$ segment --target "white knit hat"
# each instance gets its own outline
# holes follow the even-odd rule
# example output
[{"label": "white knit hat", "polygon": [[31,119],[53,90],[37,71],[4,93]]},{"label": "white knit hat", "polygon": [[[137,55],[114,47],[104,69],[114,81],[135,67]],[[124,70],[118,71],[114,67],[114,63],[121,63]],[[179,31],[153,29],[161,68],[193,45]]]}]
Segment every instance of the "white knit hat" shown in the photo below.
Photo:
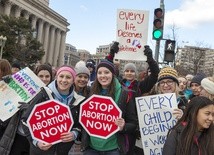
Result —
[{"label": "white knit hat", "polygon": [[201,85],[203,88],[204,89],[210,94],[214,95],[214,82],[208,79],[209,78],[205,78],[201,81]]},{"label": "white knit hat", "polygon": [[124,72],[128,69],[135,71],[136,74],[137,72],[137,70],[135,64],[131,63],[127,63],[124,67]]}]

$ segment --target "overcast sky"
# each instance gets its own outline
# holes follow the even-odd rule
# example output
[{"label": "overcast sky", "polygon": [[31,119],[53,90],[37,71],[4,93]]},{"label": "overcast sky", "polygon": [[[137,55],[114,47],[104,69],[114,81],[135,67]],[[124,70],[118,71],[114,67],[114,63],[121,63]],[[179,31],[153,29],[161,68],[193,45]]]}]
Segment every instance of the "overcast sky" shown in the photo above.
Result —
[{"label": "overcast sky", "polygon": [[[66,18],[70,24],[69,28],[70,30],[67,34],[66,42],[74,46],[78,49],[84,49],[88,51],[93,54],[96,52],[96,48],[100,45],[108,44],[115,40],[116,40],[116,17],[117,9],[148,10],[150,13],[149,20],[148,46],[149,44],[153,50],[155,47],[155,41],[151,40],[152,34],[152,29],[153,13],[154,9],[160,6],[160,0],[78,0],[74,1],[68,0],[50,0],[50,7],[55,11]],[[196,43],[203,43],[203,45],[207,46],[214,48],[214,38],[213,40],[214,32],[213,28],[214,26],[214,0],[165,0],[165,17],[164,34],[164,38],[168,39],[172,34],[170,30],[171,25],[175,25],[177,29],[177,42],[179,46],[190,45],[196,45]]]}]

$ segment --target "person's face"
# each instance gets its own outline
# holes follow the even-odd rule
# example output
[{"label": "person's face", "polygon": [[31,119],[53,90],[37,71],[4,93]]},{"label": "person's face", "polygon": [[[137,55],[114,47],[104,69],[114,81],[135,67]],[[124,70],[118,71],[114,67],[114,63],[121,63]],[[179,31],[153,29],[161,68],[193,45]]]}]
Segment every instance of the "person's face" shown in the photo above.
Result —
[{"label": "person's face", "polygon": [[103,89],[107,89],[109,85],[110,85],[113,78],[113,74],[112,73],[108,68],[104,67],[100,67],[97,71],[97,77],[98,81],[101,85]]},{"label": "person's face", "polygon": [[124,71],[124,78],[129,81],[133,81],[135,78],[136,74],[134,70],[128,69]]},{"label": "person's face", "polygon": [[46,70],[42,70],[36,75],[46,84],[44,85],[48,85],[49,84],[51,80],[51,76],[49,72]]},{"label": "person's face", "polygon": [[89,78],[87,74],[81,73],[82,74],[78,74],[75,79],[75,86],[80,87],[78,88],[82,88],[86,87],[89,80]]},{"label": "person's face", "polygon": [[176,82],[175,82],[171,79],[164,79],[162,80],[161,80],[158,84],[160,92],[164,94],[167,93],[175,93],[176,89]]},{"label": "person's face", "polygon": [[213,123],[214,117],[214,105],[209,105],[205,107],[200,109],[199,110],[197,114],[197,126],[199,131],[201,131],[201,130],[209,128],[212,123]]},{"label": "person's face", "polygon": [[179,84],[179,88],[182,90],[180,91],[184,91],[187,87],[187,80],[185,78],[181,77],[178,78]]},{"label": "person's face", "polygon": [[199,84],[197,83],[191,83],[191,90],[192,90],[194,95],[197,96],[201,95],[200,94],[201,88]]},{"label": "person's face", "polygon": [[15,67],[12,67],[11,72],[12,70],[12,74],[14,74],[18,72],[19,70],[20,72],[20,69]]},{"label": "person's face", "polygon": [[62,71],[62,73],[61,71],[57,77],[56,77],[58,89],[60,92],[65,92],[69,91],[71,86],[73,85],[74,81],[73,77],[71,73],[67,71]]},{"label": "person's face", "polygon": [[201,96],[207,97],[208,99],[209,95],[209,94],[205,89],[201,88],[200,95]]}]

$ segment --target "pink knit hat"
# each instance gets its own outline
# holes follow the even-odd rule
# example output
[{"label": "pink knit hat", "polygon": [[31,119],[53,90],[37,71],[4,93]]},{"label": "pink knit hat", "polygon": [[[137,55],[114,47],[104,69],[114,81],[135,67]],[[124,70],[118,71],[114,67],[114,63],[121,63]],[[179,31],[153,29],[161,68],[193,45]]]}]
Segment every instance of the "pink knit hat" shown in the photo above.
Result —
[{"label": "pink knit hat", "polygon": [[58,76],[62,71],[66,71],[70,72],[74,79],[76,78],[76,72],[75,71],[72,67],[68,66],[64,66],[60,67],[57,71],[56,76]]}]

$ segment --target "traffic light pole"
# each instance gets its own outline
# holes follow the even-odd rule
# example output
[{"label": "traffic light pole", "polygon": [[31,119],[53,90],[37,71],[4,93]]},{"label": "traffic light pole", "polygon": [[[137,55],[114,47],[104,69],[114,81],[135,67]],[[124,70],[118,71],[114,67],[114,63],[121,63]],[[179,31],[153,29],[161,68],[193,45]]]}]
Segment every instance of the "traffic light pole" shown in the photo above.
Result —
[{"label": "traffic light pole", "polygon": [[159,62],[159,54],[160,44],[160,40],[156,40],[155,53],[155,59],[158,64]]},{"label": "traffic light pole", "polygon": [[[155,59],[158,64],[159,62],[159,56],[160,44],[160,40],[156,40],[155,53]],[[164,7],[165,9],[164,4],[164,0],[160,0],[160,7],[164,12],[164,16],[165,14],[165,10]]]}]

